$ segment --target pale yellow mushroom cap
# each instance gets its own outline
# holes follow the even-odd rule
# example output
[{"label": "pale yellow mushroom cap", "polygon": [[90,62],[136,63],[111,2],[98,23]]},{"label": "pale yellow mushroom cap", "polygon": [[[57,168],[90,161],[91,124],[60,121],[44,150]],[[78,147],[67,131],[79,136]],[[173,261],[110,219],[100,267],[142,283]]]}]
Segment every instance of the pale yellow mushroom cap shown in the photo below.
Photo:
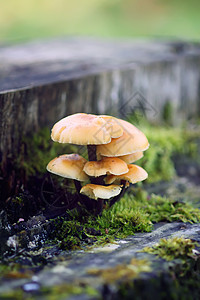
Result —
[{"label": "pale yellow mushroom cap", "polygon": [[81,113],[77,113],[64,118],[59,121],[53,126],[51,136],[52,140],[62,143],[69,143],[81,145],[93,145],[106,144],[110,142],[112,137],[119,136],[123,134],[123,129],[120,130],[119,125],[117,134],[111,131],[110,126],[112,122],[112,117],[106,116],[108,117],[103,117],[90,114]]},{"label": "pale yellow mushroom cap", "polygon": [[118,183],[119,182],[122,180],[128,181],[129,182],[133,184],[141,181],[145,180],[148,176],[147,172],[141,167],[136,165],[130,165],[132,164],[128,165],[129,171],[128,173],[122,175],[116,176],[118,175],[109,175],[104,179],[106,184]]},{"label": "pale yellow mushroom cap", "polygon": [[100,153],[100,155],[110,157],[117,156],[121,156],[134,153],[140,151],[144,151],[148,149],[149,145],[148,141],[145,135],[137,128],[132,124],[126,121],[118,119],[121,124],[124,131],[122,135],[118,138],[113,138],[110,143],[109,143],[105,145],[98,145],[97,147],[97,151],[98,157]]},{"label": "pale yellow mushroom cap", "polygon": [[117,138],[121,136],[122,136],[123,132],[124,131],[122,126],[121,125],[121,124],[117,118],[111,116],[105,115],[100,115],[105,121],[106,122],[105,126],[106,130],[110,133],[111,138]]},{"label": "pale yellow mushroom cap", "polygon": [[47,170],[52,173],[60,176],[66,178],[75,179],[79,181],[86,181],[90,178],[87,175],[83,170],[84,166],[87,161],[87,160],[77,154],[66,154],[55,158],[49,162],[47,166]]},{"label": "pale yellow mushroom cap", "polygon": [[103,199],[109,199],[120,194],[122,188],[118,185],[103,186],[101,185],[92,184],[88,184],[84,186],[83,186],[80,192],[81,193],[89,197],[90,198],[97,200],[98,198]]},{"label": "pale yellow mushroom cap", "polygon": [[130,164],[142,158],[144,155],[142,151],[140,151],[130,154],[122,156],[118,156],[118,158],[119,158],[128,164]]},{"label": "pale yellow mushroom cap", "polygon": [[90,176],[98,177],[99,176],[108,174],[112,174],[119,175],[127,173],[129,170],[127,164],[122,160],[116,157],[104,157],[99,161],[91,161],[87,162],[84,166],[84,172]]}]

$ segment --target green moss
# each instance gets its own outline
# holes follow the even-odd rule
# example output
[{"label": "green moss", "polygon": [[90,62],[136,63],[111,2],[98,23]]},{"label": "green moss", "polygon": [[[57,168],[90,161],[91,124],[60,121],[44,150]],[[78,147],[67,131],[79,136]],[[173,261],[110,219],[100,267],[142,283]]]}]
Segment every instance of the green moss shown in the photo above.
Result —
[{"label": "green moss", "polygon": [[59,294],[59,299],[67,299],[73,296],[80,295],[87,295],[92,296],[96,299],[100,298],[99,296],[99,292],[94,288],[83,282],[72,282],[71,284],[67,283],[51,287],[43,287],[36,293],[31,294],[31,293],[27,294],[21,289],[17,289],[0,295],[0,299],[5,300],[14,300],[29,299],[27,300],[36,299],[40,299],[44,297],[45,297],[46,300],[57,300]]},{"label": "green moss", "polygon": [[24,201],[23,197],[21,196],[15,196],[17,197],[13,197],[12,201],[14,201],[12,202],[20,206],[23,205]]},{"label": "green moss", "polygon": [[129,262],[131,263],[127,264],[120,264],[116,266],[111,268],[101,269],[90,269],[89,268],[88,273],[93,276],[100,276],[105,282],[106,283],[113,283],[117,281],[124,282],[129,281],[138,277],[140,273],[145,272],[150,272],[151,270],[150,263],[145,259],[141,260],[134,258]]},{"label": "green moss", "polygon": [[146,125],[141,128],[148,138],[150,145],[149,150],[145,151],[143,159],[135,163],[140,165],[145,168],[149,175],[147,182],[155,182],[163,180],[171,180],[176,173],[174,162],[173,158],[178,155],[189,157],[197,160],[198,151],[197,140],[200,136],[200,133],[190,131],[180,128],[165,127],[161,126]]},{"label": "green moss", "polygon": [[169,261],[177,258],[185,260],[186,258],[190,258],[193,257],[193,251],[197,245],[198,244],[194,242],[189,239],[186,239],[182,237],[173,237],[175,238],[165,239],[161,239],[160,242],[152,247],[145,247],[142,252],[146,252],[157,255]]},{"label": "green moss", "polygon": [[164,105],[162,115],[164,122],[168,125],[172,125],[173,113],[173,107],[171,102],[167,101]]},{"label": "green moss", "polygon": [[46,295],[46,298],[44,299],[53,300],[57,300],[59,294],[59,299],[67,299],[71,296],[80,295],[84,295],[84,294],[95,297],[95,299],[98,299],[99,295],[98,291],[94,288],[83,282],[72,282],[71,284],[67,283],[64,284],[51,287],[43,288],[41,292],[42,292],[42,294]]},{"label": "green moss", "polygon": [[[0,295],[0,299],[3,300],[19,300],[23,299],[23,291],[18,289],[19,290],[17,290],[6,292]],[[30,300],[34,298],[27,296],[26,299]]]},{"label": "green moss", "polygon": [[54,158],[62,154],[72,153],[73,152],[77,152],[77,147],[72,145],[60,144],[52,141],[50,137],[50,132],[48,128],[43,128],[38,132],[31,136],[24,137],[22,141],[21,148],[19,155],[15,161],[15,167],[19,170],[23,170],[27,179],[31,175],[35,175],[42,174],[46,173],[46,167],[49,161]]},{"label": "green moss", "polygon": [[52,236],[56,243],[60,240],[60,246],[64,249],[75,249],[87,244],[102,244],[114,241],[115,238],[123,238],[138,232],[150,232],[153,228],[153,224],[161,221],[165,221],[169,222],[178,221],[193,223],[200,222],[200,210],[192,207],[191,205],[183,203],[179,203],[165,197],[157,196],[153,194],[150,196],[140,188],[134,190],[134,194],[131,190],[118,202],[110,209],[105,208],[101,216],[95,217],[87,212],[79,213],[75,210],[70,212],[68,218],[59,218],[55,221],[55,230],[52,232]]},{"label": "green moss", "polygon": [[[169,222],[178,221],[193,223],[197,223],[200,222],[200,210],[196,208],[193,208],[190,204],[177,202],[172,200],[172,199],[152,194],[151,196],[145,191],[140,188],[138,188],[131,191],[126,194],[121,201],[121,203],[124,203],[124,207],[127,203],[127,207],[131,206],[133,210],[140,210],[147,215],[148,220],[154,223],[165,221]],[[134,191],[134,195],[133,192]]]},{"label": "green moss", "polygon": [[16,279],[29,278],[34,274],[25,266],[23,266],[18,263],[12,262],[8,263],[10,264],[4,263],[0,263],[0,279],[4,278],[9,279]]},{"label": "green moss", "polygon": [[[168,127],[157,125],[151,125],[144,120],[138,124],[141,129],[148,137],[150,144],[150,148],[146,151],[143,159],[137,163],[141,165],[146,169],[150,176],[147,180],[150,182],[154,182],[162,180],[170,180],[176,174],[173,161],[173,155],[180,154],[195,157],[197,153],[197,147],[196,138],[199,137],[199,133],[188,131],[184,129]],[[31,175],[46,174],[46,166],[50,160],[62,154],[69,153],[81,153],[81,155],[86,156],[86,149],[83,147],[79,148],[77,145],[62,144],[51,141],[49,129],[44,128],[32,136],[23,138],[19,155],[15,161],[15,169],[19,170],[23,170],[25,178],[27,178]],[[130,117],[129,121],[134,123],[134,119]]]},{"label": "green moss", "polygon": [[145,110],[144,112],[140,110],[136,112],[128,117],[128,121],[130,122],[140,129],[147,137],[149,141],[150,145],[149,149],[144,152],[144,157],[135,163],[142,166],[149,174],[149,178],[144,182],[154,182],[170,180],[173,178],[176,173],[174,162],[174,157],[177,156],[189,157],[199,162],[198,151],[198,146],[197,142],[200,138],[200,133],[194,126],[192,130],[187,128],[187,124],[178,128],[170,126],[172,117],[172,106],[168,101],[164,107],[163,118],[166,124],[153,124],[148,121],[145,116]]}]

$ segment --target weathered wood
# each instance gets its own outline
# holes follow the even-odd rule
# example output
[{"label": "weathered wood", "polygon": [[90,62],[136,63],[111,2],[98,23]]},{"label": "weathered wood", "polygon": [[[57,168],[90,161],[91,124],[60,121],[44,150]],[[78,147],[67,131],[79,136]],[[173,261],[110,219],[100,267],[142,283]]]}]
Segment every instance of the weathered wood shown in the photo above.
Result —
[{"label": "weathered wood", "polygon": [[104,114],[111,114],[123,117],[127,117],[130,112],[142,107],[141,113],[138,117],[138,123],[145,113],[149,118],[157,120],[161,119],[163,107],[166,102],[171,102],[174,110],[174,120],[178,121],[180,119],[194,117],[200,114],[200,45],[189,43],[152,42],[114,41],[107,41],[88,39],[69,39],[27,43],[23,45],[8,46],[0,48],[0,160],[2,177],[10,176],[9,161],[19,153],[20,149],[21,137],[32,133],[44,126],[51,127],[54,122],[67,115],[77,112],[86,112]]}]

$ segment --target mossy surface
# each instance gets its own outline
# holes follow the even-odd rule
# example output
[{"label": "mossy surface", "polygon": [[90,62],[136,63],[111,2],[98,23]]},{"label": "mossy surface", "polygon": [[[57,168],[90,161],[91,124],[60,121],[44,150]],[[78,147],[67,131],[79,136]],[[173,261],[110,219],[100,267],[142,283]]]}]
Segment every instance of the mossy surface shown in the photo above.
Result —
[{"label": "mossy surface", "polygon": [[124,282],[130,281],[136,278],[143,272],[150,272],[151,270],[150,262],[145,259],[139,259],[133,258],[130,262],[129,264],[120,264],[116,266],[111,268],[101,269],[90,269],[88,270],[88,274],[95,276],[100,276],[107,284],[109,283],[113,283],[117,281]]},{"label": "mossy surface", "polygon": [[137,163],[138,164],[145,168],[149,175],[147,182],[154,182],[170,180],[173,178],[176,173],[174,162],[174,157],[178,155],[189,157],[192,159],[198,159],[198,149],[197,140],[200,136],[199,132],[194,131],[190,131],[184,128],[173,128],[168,126],[164,126],[142,125],[142,129],[148,138],[150,145],[149,149],[145,153],[144,158]]},{"label": "mossy surface", "polygon": [[0,264],[0,281],[2,278],[9,279],[18,279],[27,278],[31,278],[32,275],[33,277],[33,272],[26,266],[22,266],[21,264],[13,262],[8,265],[7,266],[6,262],[5,262]]},{"label": "mossy surface", "polygon": [[[77,213],[78,199],[71,186],[71,181],[54,176],[42,186],[43,179],[46,175],[46,165],[54,157],[64,153],[78,152],[86,157],[86,151],[82,148],[78,150],[77,146],[71,145],[64,145],[57,143],[51,141],[49,129],[45,128],[33,136],[26,138],[22,144],[21,152],[15,163],[18,170],[23,170],[28,182],[28,192],[19,193],[7,201],[6,209],[10,215],[15,216],[10,218],[11,222],[16,222],[20,218],[27,220],[29,216],[36,214],[40,210],[46,207],[51,207],[55,211],[54,205],[59,213],[55,212],[55,216],[61,215],[65,214],[66,209],[73,209],[71,213],[68,213],[68,217],[57,219],[55,226],[58,230],[53,231],[52,238],[60,241],[60,246],[66,249],[74,249],[81,246],[82,242],[88,244],[109,242],[115,239],[127,236],[139,231],[144,232],[152,231],[153,223],[164,221],[170,222],[175,221],[189,222],[192,223],[200,221],[199,210],[187,204],[180,203],[163,197],[153,195],[149,195],[143,190],[139,188],[130,189],[126,192],[124,197],[110,209],[105,206],[102,216],[96,218],[83,210],[77,214]],[[153,182],[172,179],[175,174],[175,170],[173,160],[174,154],[181,154],[196,158],[197,154],[197,147],[196,140],[200,134],[194,131],[189,132],[185,128],[180,129],[171,127],[150,125],[144,122],[140,126],[150,141],[150,147],[145,153],[144,158],[136,163],[142,165],[149,173],[149,182]],[[37,177],[37,181],[32,180]]]},{"label": "mossy surface", "polygon": [[164,122],[168,125],[172,125],[173,117],[173,106],[171,102],[169,101],[167,101],[164,105],[162,113],[162,117]]},{"label": "mossy surface", "polygon": [[123,201],[130,202],[134,203],[135,208],[138,208],[148,215],[149,220],[154,223],[163,222],[163,221],[168,222],[179,221],[183,222],[196,223],[200,222],[200,210],[187,203],[179,202],[173,200],[164,196],[164,197],[157,195],[152,194],[150,195],[144,190],[140,188],[133,190],[133,192],[130,191],[127,195],[125,195]]},{"label": "mossy surface", "polygon": [[18,157],[15,160],[15,167],[20,170],[24,170],[25,174],[27,178],[34,175],[41,175],[47,172],[46,167],[49,161],[54,158],[62,154],[67,154],[77,152],[77,146],[66,144],[62,144],[52,141],[50,137],[50,130],[47,128],[43,128],[38,132],[30,136],[25,137],[22,139],[21,150]]},{"label": "mossy surface", "polygon": [[96,217],[86,212],[78,212],[76,210],[69,212],[67,217],[60,218],[55,221],[55,229],[52,233],[52,237],[56,242],[60,241],[60,246],[64,249],[74,249],[79,248],[84,245],[98,244],[102,244],[114,241],[117,238],[123,238],[138,232],[150,232],[153,228],[153,224],[162,221],[172,222],[175,221],[194,223],[200,222],[200,210],[195,208],[188,204],[176,202],[165,197],[157,196],[153,194],[150,196],[142,189],[138,188],[134,193],[130,190],[125,196],[110,209],[105,208],[101,216]]},{"label": "mossy surface", "polygon": [[161,239],[160,242],[152,247],[144,247],[143,252],[154,254],[169,261],[169,260],[173,260],[177,258],[184,260],[193,257],[193,251],[198,244],[190,239],[186,239],[182,237],[173,237],[175,238],[165,239]]},{"label": "mossy surface", "polygon": [[35,292],[26,293],[21,289],[17,289],[13,291],[7,292],[6,292],[0,296],[2,300],[18,300],[25,299],[29,300],[38,299],[52,300],[63,299],[67,299],[74,296],[85,295],[89,296],[93,299],[101,299],[99,292],[88,284],[86,284],[83,282],[72,282],[71,284],[69,283],[62,284],[51,287],[43,287],[37,291]]},{"label": "mossy surface", "polygon": [[[140,129],[146,134],[150,143],[150,148],[146,151],[143,159],[135,164],[141,164],[147,171],[150,175],[148,179],[149,182],[154,182],[162,180],[169,180],[174,176],[175,170],[173,160],[173,156],[177,154],[186,155],[195,158],[197,155],[197,146],[196,139],[200,138],[200,134],[196,131],[188,130],[184,128],[175,128],[168,126],[154,125],[150,124],[143,120],[144,121],[138,124]],[[85,147],[78,147],[77,145],[54,143],[56,142],[51,141],[49,129],[44,128],[32,136],[23,138],[20,154],[15,161],[15,168],[19,170],[23,170],[27,179],[30,176],[42,174],[46,173],[46,166],[50,160],[62,154],[77,153],[87,158],[87,152]],[[130,122],[137,126],[134,119],[130,118]]]}]

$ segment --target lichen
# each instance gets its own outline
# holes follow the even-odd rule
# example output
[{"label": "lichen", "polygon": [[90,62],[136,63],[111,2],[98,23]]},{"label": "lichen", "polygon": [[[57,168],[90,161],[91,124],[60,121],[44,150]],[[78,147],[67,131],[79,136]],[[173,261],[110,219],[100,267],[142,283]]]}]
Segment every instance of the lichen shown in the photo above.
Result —
[{"label": "lichen", "polygon": [[157,244],[152,247],[146,247],[141,251],[157,255],[158,256],[163,258],[168,261],[178,258],[184,260],[193,257],[193,251],[198,244],[190,239],[186,239],[182,237],[173,237],[175,238],[165,239],[161,239],[158,244]]}]

